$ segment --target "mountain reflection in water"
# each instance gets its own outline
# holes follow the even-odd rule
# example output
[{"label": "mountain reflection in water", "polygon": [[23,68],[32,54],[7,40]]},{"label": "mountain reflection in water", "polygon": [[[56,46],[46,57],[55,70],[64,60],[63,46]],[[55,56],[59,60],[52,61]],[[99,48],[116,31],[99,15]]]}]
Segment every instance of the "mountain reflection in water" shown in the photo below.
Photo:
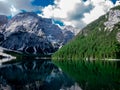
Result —
[{"label": "mountain reflection in water", "polygon": [[64,88],[68,88],[75,84],[75,82],[66,75],[56,66],[50,61],[52,60],[23,60],[23,61],[15,63],[10,63],[2,64],[0,67],[0,90],[60,90],[62,87],[62,90],[67,90]]}]

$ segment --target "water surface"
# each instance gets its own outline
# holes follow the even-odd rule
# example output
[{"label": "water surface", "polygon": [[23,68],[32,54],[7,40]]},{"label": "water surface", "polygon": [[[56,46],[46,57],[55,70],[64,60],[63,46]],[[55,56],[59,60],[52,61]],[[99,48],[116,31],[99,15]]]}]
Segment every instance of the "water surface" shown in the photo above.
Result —
[{"label": "water surface", "polygon": [[119,60],[115,61],[114,59],[114,61],[108,60],[94,60],[92,61],[88,60],[76,59],[78,60],[74,59],[60,59],[58,60],[54,60],[54,64],[55,62],[57,66],[61,67],[63,71],[67,73],[68,75],[79,83],[80,87],[84,90],[120,90],[120,62]]},{"label": "water surface", "polygon": [[[80,90],[80,87],[75,82],[72,78],[71,78],[58,67],[54,64],[52,63],[51,59],[40,59],[37,57],[32,58],[29,56],[25,57],[24,57],[17,59],[17,58],[15,59],[6,61],[6,59],[7,57],[0,59],[2,61],[0,67],[0,90],[61,90],[66,90],[68,88],[72,90],[74,90],[74,87],[76,87]],[[19,56],[18,54],[17,56]],[[36,58],[38,59],[35,59]]]}]

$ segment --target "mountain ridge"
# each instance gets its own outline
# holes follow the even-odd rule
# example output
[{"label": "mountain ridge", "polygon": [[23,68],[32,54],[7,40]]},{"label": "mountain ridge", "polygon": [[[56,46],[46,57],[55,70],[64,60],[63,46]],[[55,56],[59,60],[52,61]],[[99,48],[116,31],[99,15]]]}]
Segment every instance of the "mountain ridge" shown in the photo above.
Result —
[{"label": "mountain ridge", "polygon": [[[108,13],[100,17],[96,20],[89,24],[84,28],[79,33],[75,38],[62,48],[56,52],[53,56],[53,58],[71,58],[76,59],[80,58],[85,59],[99,59],[112,58],[116,59],[120,58],[119,56],[120,52],[120,42],[119,44],[120,37],[119,39],[120,22],[119,24],[120,20],[117,18],[120,18],[120,9],[111,9]],[[118,8],[120,7],[120,6],[115,7]]]},{"label": "mountain ridge", "polygon": [[[0,31],[4,36],[4,40],[0,42],[0,46],[8,49],[20,51],[33,54],[50,54],[54,52],[59,49],[60,46],[63,45],[69,41],[74,35],[71,31],[67,32],[66,30],[65,34],[62,29],[58,27],[59,26],[52,23],[52,19],[47,18],[43,18],[32,12],[23,12],[18,14],[12,18],[0,28],[2,30]],[[2,35],[1,36],[2,39]]]}]

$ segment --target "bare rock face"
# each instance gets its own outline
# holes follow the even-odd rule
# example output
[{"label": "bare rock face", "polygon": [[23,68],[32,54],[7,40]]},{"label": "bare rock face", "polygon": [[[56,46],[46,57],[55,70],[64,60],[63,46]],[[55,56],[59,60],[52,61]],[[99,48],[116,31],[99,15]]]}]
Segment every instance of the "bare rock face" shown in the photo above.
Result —
[{"label": "bare rock face", "polygon": [[8,21],[8,20],[7,16],[3,15],[0,15],[0,26],[7,23]]},{"label": "bare rock face", "polygon": [[8,23],[8,19],[7,16],[3,15],[0,15],[0,33],[2,33],[5,29],[6,24]]},{"label": "bare rock face", "polygon": [[25,13],[21,13],[12,18],[7,25],[6,30],[5,34],[6,32],[8,35],[15,31],[19,31],[20,30],[25,32],[26,31],[30,33],[34,33],[38,35],[39,36],[45,35],[46,36],[51,35],[55,38],[60,40],[61,42],[63,38],[62,39],[62,35],[63,35],[61,30],[57,25],[53,24],[52,25],[52,20],[50,19],[44,18],[37,16],[37,14],[31,12],[27,12]]},{"label": "bare rock face", "polygon": [[8,49],[13,50],[21,51],[22,52],[34,54],[39,54],[37,53],[41,54],[45,54],[43,55],[49,54],[55,52],[56,48],[54,48],[50,42],[45,38],[44,37],[36,36],[36,34],[26,32],[22,32],[21,31],[13,33],[8,37],[6,38],[7,39],[3,41],[1,46]]},{"label": "bare rock face", "polygon": [[120,10],[110,10],[109,13],[108,17],[108,21],[103,24],[109,29],[112,30],[115,24],[118,24],[116,23],[120,22]]},{"label": "bare rock face", "polygon": [[[116,38],[119,43],[120,43],[120,10],[118,9],[113,10],[111,9],[108,14],[108,17],[105,17],[109,20],[104,23],[105,27],[105,30],[107,30],[111,32],[111,31],[116,30],[118,31],[116,35]],[[119,6],[118,5],[118,7],[119,7]],[[107,15],[106,14],[106,16],[107,16]]]},{"label": "bare rock face", "polygon": [[[34,13],[30,12],[26,12],[24,13],[20,13],[15,16],[10,20],[9,21],[6,25],[3,32],[2,33],[5,37],[4,36],[5,40],[1,43],[2,48],[3,47],[11,50],[15,50],[24,52],[29,53],[36,54],[40,53],[41,54],[50,54],[56,51],[62,44],[67,42],[67,41],[73,37],[73,34],[72,37],[70,31],[66,39],[66,34],[62,32],[62,29],[57,26],[58,25],[53,24],[51,19],[45,18],[43,18]],[[69,36],[70,34],[70,38]]]},{"label": "bare rock face", "polygon": [[1,32],[0,35],[0,42],[4,40],[4,36]]},{"label": "bare rock face", "polygon": [[77,35],[80,31],[80,29],[76,29],[75,27],[68,25],[69,26],[64,26],[63,31],[65,30],[66,32],[66,30],[71,32],[75,35]]},{"label": "bare rock face", "polygon": [[64,39],[63,44],[66,44],[68,42],[75,36],[74,33],[73,33],[68,29],[64,29],[63,31]]},{"label": "bare rock face", "polygon": [[[30,13],[30,12],[28,13],[21,13],[17,15],[10,20],[6,26],[5,31],[2,33],[5,35],[5,39],[1,45],[2,47],[13,50],[16,50],[28,53],[37,54],[37,53],[44,54],[49,54],[54,52],[59,48],[59,44],[58,41],[61,42],[62,42],[63,38],[63,34],[61,30],[58,26],[52,24],[52,23],[51,19],[42,18],[37,16],[35,13]],[[58,46],[54,46],[53,44],[48,38],[49,35],[51,35],[56,43],[58,43]]]}]

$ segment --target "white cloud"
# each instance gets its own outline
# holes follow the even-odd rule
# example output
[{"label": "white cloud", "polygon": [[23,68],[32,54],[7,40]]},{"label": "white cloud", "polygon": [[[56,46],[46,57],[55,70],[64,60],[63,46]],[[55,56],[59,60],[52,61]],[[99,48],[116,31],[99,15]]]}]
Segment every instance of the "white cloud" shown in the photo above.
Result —
[{"label": "white cloud", "polygon": [[44,12],[42,13],[44,17],[57,19],[63,21],[66,25],[73,24],[71,23],[76,22],[71,20],[70,22],[69,18],[70,19],[68,16],[68,12],[70,15],[72,10],[73,12],[76,6],[76,4],[81,4],[81,1],[79,0],[55,0],[55,5],[50,5],[46,7],[42,10]]},{"label": "white cloud", "polygon": [[[45,17],[49,17],[60,18],[67,18],[67,12],[71,11],[75,6],[75,4],[80,2],[80,0],[55,0],[55,5],[49,5],[43,9],[43,14]],[[69,3],[68,4],[68,2],[69,2]]]},{"label": "white cloud", "polygon": [[[11,13],[10,10],[11,5],[7,2],[4,0],[0,0],[0,14],[1,14],[5,15],[3,14],[8,15]],[[7,3],[7,7],[6,5]],[[9,8],[8,9],[8,7],[9,7]]]},{"label": "white cloud", "polygon": [[17,9],[12,5],[10,9],[11,12],[10,12],[12,16],[13,16],[20,12],[18,9]]},{"label": "white cloud", "polygon": [[13,4],[15,8],[19,9],[20,10],[34,11],[35,10],[39,8],[37,7],[32,5],[31,2],[34,0],[11,0],[12,3],[10,4]]},{"label": "white cloud", "polygon": [[109,9],[115,5],[110,1],[112,0],[88,0],[85,2],[82,0],[55,0],[55,5],[50,5],[46,7],[41,11],[43,11],[42,16],[49,18],[52,18],[57,19],[64,22],[65,25],[70,25],[74,26],[78,28],[82,28],[87,24],[98,18],[100,16],[106,13],[106,11],[107,13]]},{"label": "white cloud", "polygon": [[107,12],[110,11],[108,10],[114,6],[112,2],[109,0],[104,1],[106,0],[98,0],[98,2],[95,1],[97,0],[92,0],[89,2],[93,3],[94,7],[90,12],[91,13],[86,13],[84,14],[84,18],[82,20],[87,24],[93,21],[102,15],[103,15]]},{"label": "white cloud", "polygon": [[0,0],[0,14],[9,15],[13,15],[13,16],[22,10],[30,11],[34,11],[39,9],[41,7],[35,6],[34,6],[30,3],[34,0]]},{"label": "white cloud", "polygon": [[[114,6],[112,2],[110,1],[112,0],[88,0],[85,2],[82,0],[55,0],[54,3],[56,4],[52,5],[49,5],[42,9],[43,14],[38,14],[41,16],[49,18],[54,18],[54,19],[62,21],[65,25],[70,25],[74,26],[78,28],[82,28],[87,24],[98,18],[100,16],[106,13],[110,8]],[[11,15],[13,16],[18,13],[22,10],[30,11],[34,11],[41,10],[41,7],[39,6],[34,6],[30,3],[35,0],[0,0],[0,14]]]},{"label": "white cloud", "polygon": [[117,0],[115,6],[120,5],[120,0]]}]

